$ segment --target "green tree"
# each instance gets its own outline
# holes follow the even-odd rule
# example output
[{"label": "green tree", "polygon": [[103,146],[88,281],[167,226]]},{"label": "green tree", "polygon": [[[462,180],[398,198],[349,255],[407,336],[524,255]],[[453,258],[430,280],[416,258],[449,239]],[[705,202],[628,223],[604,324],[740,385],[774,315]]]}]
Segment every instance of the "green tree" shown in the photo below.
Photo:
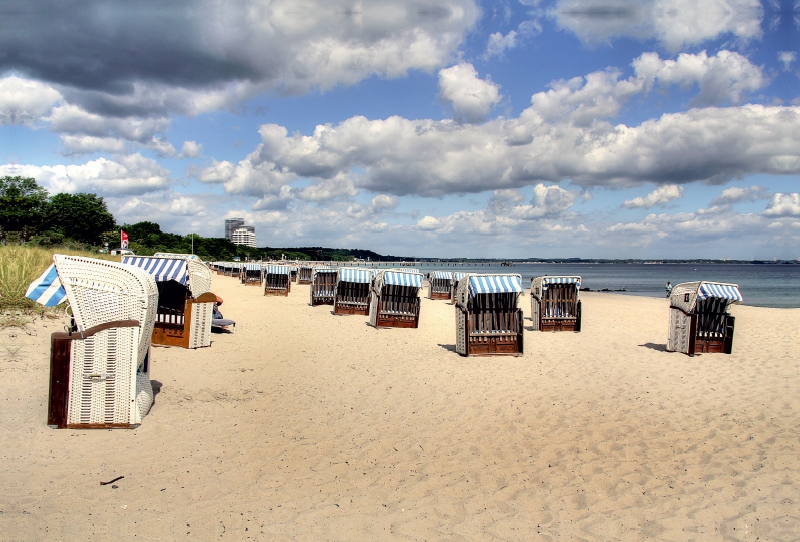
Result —
[{"label": "green tree", "polygon": [[26,178],[19,176],[5,176],[0,179],[0,226],[4,232],[10,231],[23,232],[23,237],[28,237],[41,227],[46,211],[48,194],[44,188],[38,186],[34,178]]},{"label": "green tree", "polygon": [[163,234],[159,224],[147,221],[143,221],[133,224],[125,224],[120,227],[127,233],[131,242],[135,241],[140,244],[150,246],[151,239],[158,239]]},{"label": "green tree", "polygon": [[101,244],[103,233],[116,227],[113,215],[109,212],[103,199],[95,194],[83,193],[72,194],[60,193],[51,197],[47,207],[46,222],[49,229],[62,233],[67,238],[86,243],[96,245]]}]

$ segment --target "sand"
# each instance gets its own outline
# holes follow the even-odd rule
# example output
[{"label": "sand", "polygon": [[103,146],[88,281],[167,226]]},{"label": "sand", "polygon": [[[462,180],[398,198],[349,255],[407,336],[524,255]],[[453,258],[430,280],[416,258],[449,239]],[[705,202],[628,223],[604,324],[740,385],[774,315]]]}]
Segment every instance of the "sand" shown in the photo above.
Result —
[{"label": "sand", "polygon": [[[151,377],[159,390],[151,412],[135,430],[54,430],[46,427],[49,334],[62,326],[55,320],[32,323],[16,361],[0,361],[0,540],[502,540],[796,540],[800,534],[798,484],[800,357],[797,353],[800,311],[735,306],[736,330],[733,355],[711,354],[694,357],[665,352],[668,300],[585,292],[581,334],[526,332],[524,357],[463,358],[455,353],[454,308],[445,302],[423,299],[419,330],[374,330],[362,316],[332,316],[330,306],[309,307],[307,286],[294,285],[289,298],[261,297],[259,289],[240,285],[235,279],[214,276],[213,291],[225,299],[222,313],[238,322],[236,334],[216,334],[210,349],[154,348]],[[116,489],[98,483],[121,475]],[[530,312],[530,295],[520,298],[527,316]]]}]

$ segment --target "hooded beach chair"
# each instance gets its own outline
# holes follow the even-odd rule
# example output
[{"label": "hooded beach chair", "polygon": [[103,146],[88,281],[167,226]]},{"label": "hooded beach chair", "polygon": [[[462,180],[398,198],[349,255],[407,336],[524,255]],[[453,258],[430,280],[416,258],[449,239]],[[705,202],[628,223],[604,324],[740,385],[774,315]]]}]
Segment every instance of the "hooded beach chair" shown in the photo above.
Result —
[{"label": "hooded beach chair", "polygon": [[291,267],[284,265],[276,265],[270,264],[265,266],[264,271],[264,296],[288,296],[291,290]]},{"label": "hooded beach chair", "polygon": [[449,271],[432,271],[428,280],[429,285],[428,290],[428,298],[434,300],[446,300],[450,299],[450,291],[453,273]]},{"label": "hooded beach chair", "polygon": [[159,292],[156,320],[154,325],[152,343],[156,345],[175,346],[192,349],[211,346],[211,328],[213,316],[213,305],[217,297],[209,292],[211,285],[211,272],[203,262],[197,259],[187,259],[179,255],[168,258],[129,256],[123,258],[122,264],[142,269],[154,278]]},{"label": "hooded beach chair", "polygon": [[329,267],[316,267],[313,272],[310,290],[310,302],[311,306],[324,305],[334,305],[335,301],[338,269]]},{"label": "hooded beach chair", "polygon": [[673,289],[670,296],[669,325],[667,350],[684,353],[690,356],[703,353],[722,353],[731,354],[734,331],[735,318],[727,312],[731,304],[743,302],[742,296],[736,284],[731,284],[701,281],[678,284]]},{"label": "hooded beach chair", "polygon": [[126,428],[138,426],[153,404],[153,392],[149,377],[149,353],[158,295],[154,279],[143,270],[109,261],[71,256],[55,255],[52,264],[29,288],[25,295],[44,305],[52,307],[68,300],[72,315],[72,323],[65,332],[51,334],[50,381],[47,424],[54,428]]},{"label": "hooded beach chair", "polygon": [[370,288],[371,283],[375,275],[372,270],[343,267],[338,270],[334,303],[334,314],[341,315],[362,315],[366,316],[369,314]]},{"label": "hooded beach chair", "polygon": [[417,328],[419,323],[420,305],[419,291],[422,287],[422,275],[417,269],[394,269],[380,271],[373,281],[371,288],[371,294],[369,318],[370,325],[377,328],[388,327]]},{"label": "hooded beach chair", "polygon": [[259,286],[260,288],[263,279],[262,272],[262,265],[258,263],[248,263],[243,266],[242,275],[242,283],[251,286]]},{"label": "hooded beach chair", "polygon": [[582,307],[579,295],[581,282],[581,276],[546,276],[533,278],[531,284],[531,317],[534,331],[581,331],[581,311]]},{"label": "hooded beach chair", "polygon": [[314,270],[313,266],[299,266],[298,274],[298,278],[297,280],[298,284],[311,284],[313,276]]},{"label": "hooded beach chair", "polygon": [[518,308],[518,298],[523,292],[520,275],[494,275],[470,274],[459,281],[456,294],[456,352],[464,356],[511,355],[519,356],[523,354],[523,316],[522,309]]}]

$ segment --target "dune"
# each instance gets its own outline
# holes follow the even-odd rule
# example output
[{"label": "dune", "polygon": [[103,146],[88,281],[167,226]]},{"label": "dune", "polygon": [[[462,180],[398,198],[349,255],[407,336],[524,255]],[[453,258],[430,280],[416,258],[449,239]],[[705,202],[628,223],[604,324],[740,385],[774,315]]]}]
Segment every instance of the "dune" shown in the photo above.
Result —
[{"label": "dune", "polygon": [[[798,533],[798,449],[796,429],[800,424],[800,357],[796,352],[800,310],[733,306],[737,322],[732,355],[710,354],[693,357],[666,352],[668,300],[584,292],[582,333],[525,332],[523,357],[461,357],[455,353],[454,308],[446,302],[423,299],[419,329],[375,330],[363,316],[332,316],[330,306],[309,307],[308,286],[293,285],[290,297],[267,297],[231,278],[215,276],[212,290],[224,299],[222,313],[237,321],[236,334],[215,334],[210,349],[153,348],[151,376],[158,392],[153,407],[141,426],[132,430],[53,430],[46,426],[50,334],[64,323],[41,319],[27,326],[21,351],[0,361],[0,540],[279,540],[294,541],[339,540],[789,540]],[[530,295],[519,298],[527,316],[530,311]],[[114,486],[99,484],[122,475]]]}]

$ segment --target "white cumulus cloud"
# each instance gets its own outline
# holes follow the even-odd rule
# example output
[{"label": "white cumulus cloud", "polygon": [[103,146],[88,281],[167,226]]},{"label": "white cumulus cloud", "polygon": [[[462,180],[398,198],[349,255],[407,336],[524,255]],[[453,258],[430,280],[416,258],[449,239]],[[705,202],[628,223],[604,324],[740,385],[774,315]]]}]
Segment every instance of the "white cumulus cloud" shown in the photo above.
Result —
[{"label": "white cumulus cloud", "polygon": [[770,195],[766,188],[754,185],[750,187],[731,187],[722,191],[722,193],[711,201],[711,205],[731,205],[747,201],[755,201],[761,199],[768,199]]},{"label": "white cumulus cloud", "polygon": [[794,51],[782,51],[778,53],[778,60],[782,63],[784,72],[791,72],[791,65],[796,61],[797,55]]},{"label": "white cumulus cloud", "polygon": [[683,187],[673,184],[659,187],[644,197],[638,197],[624,202],[623,207],[632,209],[637,208],[650,208],[656,206],[663,206],[682,197]]},{"label": "white cumulus cloud", "polygon": [[604,42],[616,37],[631,37],[641,39],[656,39],[669,50],[676,51],[686,46],[695,45],[727,35],[745,41],[760,37],[763,9],[759,0],[559,0],[550,13],[560,27],[574,33],[585,42]]},{"label": "white cumulus cloud", "polygon": [[770,217],[781,217],[785,216],[794,217],[800,217],[800,193],[792,193],[786,194],[780,193],[776,193],[771,198],[763,214]]},{"label": "white cumulus cloud", "polygon": [[727,102],[738,103],[742,101],[743,95],[760,89],[768,82],[761,69],[739,53],[723,50],[710,58],[705,51],[698,54],[681,53],[676,60],[661,60],[656,53],[644,53],[632,63],[637,76],[644,79],[649,88],[656,79],[661,86],[668,86],[674,84],[684,87],[699,86],[700,91],[692,103],[699,105],[715,105]]},{"label": "white cumulus cloud", "polygon": [[499,91],[499,86],[488,80],[480,79],[474,67],[468,63],[462,63],[439,71],[439,96],[446,103],[452,105],[454,116],[456,120],[476,123],[485,120],[492,107],[496,105],[502,98]]},{"label": "white cumulus cloud", "polygon": [[0,79],[0,124],[32,124],[47,113],[63,99],[61,94],[51,86],[34,80],[12,75]]},{"label": "white cumulus cloud", "polygon": [[154,160],[143,156],[138,154],[115,156],[112,161],[103,157],[81,164],[46,166],[22,165],[8,165],[0,166],[0,175],[21,175],[33,177],[51,193],[68,192],[91,192],[103,195],[140,194],[165,189],[170,183],[170,173]]}]

